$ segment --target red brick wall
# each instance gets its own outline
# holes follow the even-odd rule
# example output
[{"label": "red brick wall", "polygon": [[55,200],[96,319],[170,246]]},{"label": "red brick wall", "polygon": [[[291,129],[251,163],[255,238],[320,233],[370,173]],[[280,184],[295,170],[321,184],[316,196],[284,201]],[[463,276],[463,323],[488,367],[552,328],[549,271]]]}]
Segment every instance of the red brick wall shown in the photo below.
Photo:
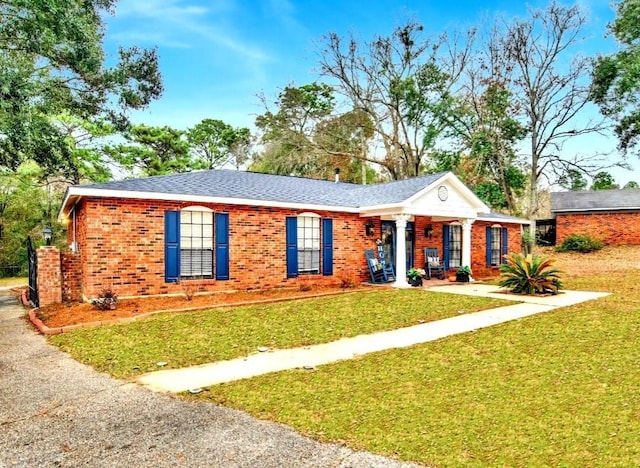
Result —
[{"label": "red brick wall", "polygon": [[62,300],[65,302],[74,301],[78,301],[82,299],[82,269],[81,258],[78,253],[68,252],[61,252],[61,259],[62,281]]},{"label": "red brick wall", "polygon": [[61,261],[60,252],[56,247],[50,246],[37,248],[37,282],[39,301],[41,307],[54,303],[60,303],[62,299],[61,288]]},{"label": "red brick wall", "polygon": [[471,266],[474,278],[478,279],[496,277],[500,275],[498,266],[487,266],[486,261],[486,227],[491,226],[498,225],[508,230],[507,239],[508,237],[508,253],[522,253],[522,245],[521,224],[515,224],[498,223],[482,221],[476,221],[472,226],[472,231],[471,235],[472,241],[472,264]]},{"label": "red brick wall", "polygon": [[[164,281],[164,210],[177,210],[195,204],[183,202],[86,198],[79,207],[76,222],[77,229],[76,238],[83,267],[82,272],[83,295],[87,298],[95,297],[102,288],[111,286],[121,297],[128,296],[183,293],[182,286]],[[358,215],[314,210],[319,216],[333,218],[334,250],[334,276],[316,275],[286,278],[285,218],[307,211],[250,206],[233,206],[210,204],[197,204],[219,212],[228,210],[230,227],[230,281],[198,280],[201,289],[207,291],[285,287],[298,287],[301,283],[326,284],[339,284],[343,278],[361,282],[369,278],[363,253],[365,248],[375,248],[375,238],[365,236],[365,220]],[[69,244],[72,237],[71,228],[69,224]]]},{"label": "red brick wall", "polygon": [[612,212],[608,213],[576,214],[556,214],[556,245],[560,245],[566,237],[575,234],[586,234],[594,238],[602,240],[605,244],[612,245],[640,245],[640,212]]},{"label": "red brick wall", "polygon": [[[415,267],[422,267],[425,261],[423,248],[428,247],[437,248],[441,258],[443,255],[443,225],[450,223],[435,222],[429,217],[417,217],[415,220],[415,246],[414,259]],[[485,278],[498,276],[499,272],[497,267],[487,267],[486,262],[486,226],[498,225],[497,223],[481,221],[475,221],[471,227],[471,267],[474,278]],[[508,238],[509,252],[516,252],[520,253],[522,251],[521,228],[521,224],[511,224],[501,223],[500,226],[508,229]],[[433,229],[431,238],[425,238],[424,231],[427,225],[431,225]],[[451,274],[454,274],[457,268],[449,270]]]},{"label": "red brick wall", "polygon": [[[105,287],[113,288],[120,297],[163,294],[179,294],[184,292],[184,285],[165,282],[164,255],[164,210],[178,210],[195,204],[183,202],[97,198],[86,198],[77,207],[75,239],[78,243],[79,251],[71,265],[75,265],[79,258],[82,268],[69,274],[65,297],[72,297],[71,286],[79,274],[83,298],[93,298]],[[320,216],[333,219],[334,251],[334,276],[303,275],[298,278],[286,278],[285,217],[298,215],[307,210],[298,210],[251,206],[234,206],[211,204],[197,204],[219,212],[229,212],[229,237],[230,277],[229,281],[197,280],[198,286],[202,291],[298,287],[305,283],[322,285],[339,284],[343,279],[358,282],[370,280],[363,250],[376,248],[375,242],[380,232],[380,219],[362,218],[357,214],[322,211],[313,211]],[[436,247],[442,252],[442,223],[433,222],[430,217],[418,217],[415,221],[415,267],[424,265],[422,247]],[[498,271],[485,266],[485,227],[491,223],[477,221],[472,226],[472,269],[475,277],[494,276]],[[509,228],[510,251],[521,251],[520,225],[502,225]],[[365,223],[374,222],[374,236],[365,236]],[[430,223],[434,229],[431,239],[424,238],[424,229]],[[69,244],[73,241],[72,223],[70,219],[68,228]]]}]

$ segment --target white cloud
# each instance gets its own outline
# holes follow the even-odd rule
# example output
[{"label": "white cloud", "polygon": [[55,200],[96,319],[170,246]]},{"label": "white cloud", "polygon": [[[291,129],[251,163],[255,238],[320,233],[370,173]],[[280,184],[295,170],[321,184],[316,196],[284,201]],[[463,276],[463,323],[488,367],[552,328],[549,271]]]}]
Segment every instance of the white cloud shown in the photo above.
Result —
[{"label": "white cloud", "polygon": [[146,31],[139,30],[135,31],[126,31],[110,34],[109,38],[119,43],[152,44],[156,46],[172,48],[189,48],[193,45],[183,41],[170,38],[161,32],[153,31]]},{"label": "white cloud", "polygon": [[187,5],[181,6],[182,0],[147,0],[143,1],[135,0],[124,0],[118,3],[117,12],[117,16],[122,17],[146,17],[150,18],[181,17],[188,17],[201,16],[206,14],[210,9],[200,6]]},{"label": "white cloud", "polygon": [[[233,12],[233,4],[225,1],[212,2],[208,3],[207,7],[190,4],[182,0],[124,0],[119,3],[115,20],[132,20],[136,22],[135,31],[119,32],[114,36],[125,34],[137,35],[138,39],[170,47],[188,47],[190,42],[199,44],[203,40],[253,61],[266,61],[270,58],[264,51],[247,41],[241,39],[239,30],[224,26],[225,21]],[[226,24],[233,24],[233,21],[226,21]]]}]

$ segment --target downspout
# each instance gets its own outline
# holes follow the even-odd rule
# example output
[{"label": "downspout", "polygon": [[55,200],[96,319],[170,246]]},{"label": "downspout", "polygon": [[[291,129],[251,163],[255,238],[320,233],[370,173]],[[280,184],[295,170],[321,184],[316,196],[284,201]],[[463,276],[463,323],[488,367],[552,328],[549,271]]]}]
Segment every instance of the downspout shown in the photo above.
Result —
[{"label": "downspout", "polygon": [[71,251],[74,253],[78,252],[77,251],[76,231],[77,231],[76,210],[76,204],[74,204],[74,206],[72,210],[72,214],[73,234],[71,247]]}]

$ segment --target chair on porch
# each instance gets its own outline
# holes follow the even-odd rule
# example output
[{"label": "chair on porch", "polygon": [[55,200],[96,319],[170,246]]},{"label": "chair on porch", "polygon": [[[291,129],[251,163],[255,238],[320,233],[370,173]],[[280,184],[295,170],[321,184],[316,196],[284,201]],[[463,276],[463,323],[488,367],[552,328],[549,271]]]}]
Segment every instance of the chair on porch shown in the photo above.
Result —
[{"label": "chair on porch", "polygon": [[446,275],[445,267],[440,257],[436,248],[423,248],[424,253],[425,263],[424,269],[427,274],[427,279],[431,279],[433,275],[440,279],[445,279]]},{"label": "chair on porch", "polygon": [[383,270],[385,273],[385,280],[388,282],[392,282],[396,280],[395,274],[393,266],[390,263],[382,262],[383,266]]},{"label": "chair on porch", "polygon": [[[369,270],[371,278],[371,282],[375,284],[385,283],[391,281],[395,280],[395,276],[393,273],[393,269],[390,265],[386,266],[386,264],[380,262],[376,256],[375,252],[372,250],[365,250],[365,256]],[[391,267],[390,271],[388,267]]]}]

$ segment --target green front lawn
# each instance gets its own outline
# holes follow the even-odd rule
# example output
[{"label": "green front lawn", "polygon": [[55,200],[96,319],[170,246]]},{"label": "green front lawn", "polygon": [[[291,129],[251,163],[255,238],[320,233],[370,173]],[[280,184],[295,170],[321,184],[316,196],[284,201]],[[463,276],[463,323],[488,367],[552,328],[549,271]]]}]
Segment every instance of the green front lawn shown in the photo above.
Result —
[{"label": "green front lawn", "polygon": [[636,284],[637,272],[620,272],[571,282],[567,288],[619,291],[606,298],[406,349],[391,350],[321,367],[314,371],[293,370],[209,388],[196,397],[244,410],[258,417],[284,423],[303,433],[325,441],[341,441],[352,447],[406,460],[443,466],[640,466],[640,345],[640,292]]},{"label": "green front lawn", "polygon": [[[638,269],[592,273],[592,277],[569,277],[566,288],[614,292],[609,297],[409,348],[390,350],[320,367],[312,371],[294,370],[212,387],[199,394],[186,396],[238,408],[261,418],[281,422],[320,440],[342,442],[352,447],[423,464],[441,466],[640,466],[640,345],[640,288],[637,284]],[[254,353],[258,345],[281,348],[331,341],[343,337],[404,326],[497,305],[483,300],[412,290],[363,292],[347,296],[182,315],[167,315],[133,324],[84,330],[51,338],[53,342],[72,353],[76,358],[122,378],[156,368],[156,361],[168,361],[171,368]],[[587,257],[575,257],[579,270],[571,267],[566,271],[580,271]]]},{"label": "green front lawn", "polygon": [[122,379],[158,369],[156,362],[168,362],[167,368],[176,368],[241,357],[255,352],[259,346],[282,349],[335,341],[341,338],[404,327],[470,312],[510,304],[506,301],[427,292],[419,289],[358,292],[332,297],[182,314],[165,314],[133,323],[80,330],[51,337],[51,342],[72,355],[75,359]]}]

